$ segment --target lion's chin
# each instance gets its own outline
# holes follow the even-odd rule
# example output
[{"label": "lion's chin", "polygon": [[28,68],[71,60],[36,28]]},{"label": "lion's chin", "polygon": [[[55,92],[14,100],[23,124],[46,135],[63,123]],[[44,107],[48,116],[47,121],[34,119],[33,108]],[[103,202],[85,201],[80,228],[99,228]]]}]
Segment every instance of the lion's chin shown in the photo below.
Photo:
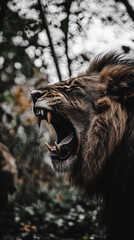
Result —
[{"label": "lion's chin", "polygon": [[67,159],[63,161],[61,161],[57,159],[58,160],[54,159],[54,161],[52,158],[52,163],[54,170],[58,173],[63,174],[70,171],[72,169],[75,159],[75,158],[71,156],[72,157],[70,157]]}]

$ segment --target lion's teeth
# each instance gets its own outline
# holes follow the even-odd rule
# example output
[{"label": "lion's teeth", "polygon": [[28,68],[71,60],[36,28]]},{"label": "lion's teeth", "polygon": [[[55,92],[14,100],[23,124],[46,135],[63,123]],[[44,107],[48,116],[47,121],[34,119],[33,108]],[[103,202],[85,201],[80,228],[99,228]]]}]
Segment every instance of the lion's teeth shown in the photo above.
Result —
[{"label": "lion's teeth", "polygon": [[37,117],[38,121],[38,125],[40,128],[41,122],[41,116],[40,115]]},{"label": "lion's teeth", "polygon": [[55,145],[57,154],[61,153],[60,152],[60,146],[58,146],[58,145],[55,141]]},{"label": "lion's teeth", "polygon": [[47,114],[47,120],[50,125],[52,117],[52,116],[51,112],[48,111]]},{"label": "lion's teeth", "polygon": [[41,115],[44,116],[44,111],[45,110],[41,109]]},{"label": "lion's teeth", "polygon": [[47,143],[46,142],[46,146],[51,153],[52,151],[52,149],[53,147]]}]

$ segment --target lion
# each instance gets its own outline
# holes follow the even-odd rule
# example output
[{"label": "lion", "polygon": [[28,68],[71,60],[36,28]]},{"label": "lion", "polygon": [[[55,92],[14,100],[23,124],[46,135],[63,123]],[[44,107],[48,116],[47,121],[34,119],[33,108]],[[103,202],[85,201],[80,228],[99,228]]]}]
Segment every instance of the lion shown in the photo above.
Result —
[{"label": "lion", "polygon": [[46,145],[51,153],[51,157],[53,166],[56,171],[61,173],[68,172],[70,181],[90,198],[93,196],[101,196],[104,204],[104,216],[107,228],[107,240],[130,240],[134,239],[134,59],[126,57],[115,52],[111,52],[97,56],[86,72],[62,82],[54,84],[35,90],[31,93],[34,105],[34,112],[38,119],[39,126],[43,118],[54,126],[57,136],[57,142],[52,146],[46,143]]}]

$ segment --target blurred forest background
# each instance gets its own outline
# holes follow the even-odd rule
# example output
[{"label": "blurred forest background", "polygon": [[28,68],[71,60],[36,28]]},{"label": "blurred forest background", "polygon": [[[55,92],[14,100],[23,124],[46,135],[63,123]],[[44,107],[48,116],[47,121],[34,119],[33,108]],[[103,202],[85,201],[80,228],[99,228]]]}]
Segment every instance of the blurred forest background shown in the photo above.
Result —
[{"label": "blurred forest background", "polygon": [[[59,0],[1,0],[0,3],[0,142],[4,144],[0,146],[0,240],[6,240],[37,239],[37,240],[58,239],[81,239],[100,240],[105,238],[104,230],[99,228],[99,219],[101,207],[97,205],[95,199],[92,202],[83,200],[77,191],[69,185],[67,181],[54,173],[51,167],[51,162],[49,154],[45,147],[45,142],[52,142],[56,138],[52,128],[44,122],[39,130],[32,109],[30,93],[33,89],[63,80],[75,75],[86,70],[90,63],[90,60],[98,53],[111,50],[117,50],[126,54],[134,55],[134,0],[128,0]],[[16,177],[18,171],[17,188],[14,194]]]}]

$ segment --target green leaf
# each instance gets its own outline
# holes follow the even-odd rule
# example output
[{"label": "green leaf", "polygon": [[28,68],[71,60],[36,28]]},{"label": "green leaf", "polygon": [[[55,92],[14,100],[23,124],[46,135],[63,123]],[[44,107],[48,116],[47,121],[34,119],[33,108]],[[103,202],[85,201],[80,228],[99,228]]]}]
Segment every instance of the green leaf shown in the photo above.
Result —
[{"label": "green leaf", "polygon": [[89,237],[85,236],[81,239],[86,240],[88,240],[88,238]]},{"label": "green leaf", "polygon": [[6,102],[11,103],[13,102],[13,98],[9,90],[6,90],[3,95],[4,98]]}]

